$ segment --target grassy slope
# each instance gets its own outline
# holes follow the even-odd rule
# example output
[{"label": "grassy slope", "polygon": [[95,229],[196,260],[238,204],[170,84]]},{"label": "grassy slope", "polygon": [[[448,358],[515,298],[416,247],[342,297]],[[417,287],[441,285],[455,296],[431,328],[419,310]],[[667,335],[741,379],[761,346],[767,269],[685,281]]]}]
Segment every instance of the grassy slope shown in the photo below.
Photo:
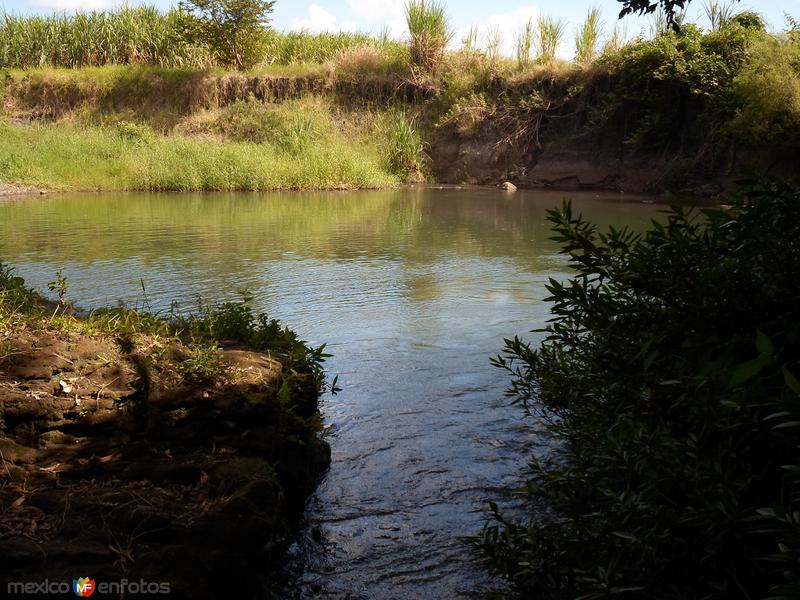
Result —
[{"label": "grassy slope", "polygon": [[[127,190],[242,190],[385,187],[400,183],[390,167],[382,135],[371,135],[383,120],[362,114],[349,118],[338,115],[329,99],[307,97],[275,105],[249,100],[235,102],[220,109],[193,108],[181,94],[190,94],[199,75],[183,72],[164,72],[160,69],[109,67],[57,72],[14,73],[12,81],[23,82],[8,95],[37,97],[37,105],[7,107],[6,114],[35,117],[28,123],[0,118],[0,181],[60,189]],[[140,91],[125,102],[119,100],[119,87]],[[52,115],[49,121],[35,118],[38,112]]]},{"label": "grassy slope", "polygon": [[0,180],[59,189],[138,190],[243,190],[380,187],[397,183],[397,179],[386,171],[379,158],[371,149],[348,145],[341,140],[329,140],[296,152],[266,144],[195,139],[176,136],[155,135],[145,139],[128,138],[114,130],[97,127],[85,128],[62,124],[40,124],[25,126],[0,124],[3,143],[0,147]]}]

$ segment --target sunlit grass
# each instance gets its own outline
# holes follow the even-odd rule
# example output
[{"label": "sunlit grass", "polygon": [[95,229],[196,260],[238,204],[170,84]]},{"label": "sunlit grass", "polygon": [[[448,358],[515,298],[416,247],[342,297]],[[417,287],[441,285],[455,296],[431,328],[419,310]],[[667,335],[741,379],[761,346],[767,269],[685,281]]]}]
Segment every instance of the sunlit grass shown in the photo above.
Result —
[{"label": "sunlit grass", "polygon": [[0,180],[59,189],[134,190],[244,190],[354,188],[378,187],[396,184],[398,180],[388,172],[384,160],[377,149],[350,143],[337,136],[321,137],[303,143],[304,130],[294,131],[299,140],[260,144],[241,142],[207,140],[147,133],[147,129],[78,127],[67,124],[41,124],[26,126],[3,124],[0,128],[3,143],[0,147]]},{"label": "sunlit grass", "polygon": [[439,0],[410,0],[406,6],[406,21],[411,40],[411,60],[413,64],[428,70],[434,70],[442,60],[445,49],[452,37],[452,31],[449,25],[445,7]]},{"label": "sunlit grass", "polygon": [[537,33],[536,46],[538,54],[538,61],[546,63],[554,60],[559,46],[563,40],[566,29],[565,21],[540,14],[537,23]]},{"label": "sunlit grass", "polygon": [[0,67],[37,67],[50,65],[70,67],[93,66],[108,64],[146,64],[162,66],[185,66],[202,67],[211,64],[211,55],[206,49],[188,44],[181,33],[183,14],[178,10],[162,12],[153,7],[124,7],[111,11],[78,12],[73,14],[59,13],[48,16],[17,16],[7,13],[0,16]]},{"label": "sunlit grass", "polygon": [[575,61],[582,65],[590,64],[597,56],[600,40],[603,34],[603,26],[600,8],[594,7],[589,9],[585,20],[581,27],[577,31],[575,40],[576,52]]}]

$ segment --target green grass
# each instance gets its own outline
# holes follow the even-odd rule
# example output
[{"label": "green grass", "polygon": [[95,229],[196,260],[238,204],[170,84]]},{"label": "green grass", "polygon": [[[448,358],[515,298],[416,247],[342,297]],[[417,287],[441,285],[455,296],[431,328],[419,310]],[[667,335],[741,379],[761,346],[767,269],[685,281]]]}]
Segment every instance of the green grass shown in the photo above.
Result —
[{"label": "green grass", "polygon": [[[18,16],[11,14],[0,14],[0,68],[67,67],[71,68],[115,64],[135,64],[168,67],[208,68],[216,65],[214,54],[208,47],[192,41],[187,33],[190,17],[183,11],[175,9],[164,12],[150,6],[126,7],[113,10],[54,14],[49,16]],[[287,67],[290,74],[304,73],[307,69],[297,67],[301,65],[321,65],[345,51],[368,46],[396,55],[406,47],[402,42],[390,40],[387,33],[377,36],[355,32],[333,32],[311,33],[306,31],[284,32],[264,30],[260,35],[258,46],[263,54],[256,58],[256,69],[274,71],[275,64]]]},{"label": "green grass", "polygon": [[187,43],[182,34],[182,24],[186,17],[179,9],[162,12],[153,7],[123,7],[113,11],[78,12],[72,15],[56,14],[44,17],[36,16],[17,16],[6,13],[0,17],[0,67],[37,67],[50,65],[71,67],[94,66],[109,64],[146,64],[162,66],[207,66],[212,63],[208,49]]},{"label": "green grass", "polygon": [[259,144],[242,142],[227,142],[156,134],[144,126],[78,127],[64,123],[24,126],[1,124],[0,129],[3,143],[0,147],[0,181],[64,189],[129,190],[239,190],[361,188],[388,186],[399,182],[390,172],[378,149],[367,145],[349,143],[336,134],[322,135],[306,142],[302,125],[291,130],[298,141]]},{"label": "green grass", "polygon": [[563,39],[566,28],[565,21],[540,14],[537,23],[537,42],[538,60],[543,63],[554,61],[558,47]]},{"label": "green grass", "polygon": [[406,45],[401,42],[390,40],[387,35],[375,36],[363,33],[353,32],[323,32],[314,34],[304,31],[281,32],[271,31],[266,34],[266,51],[263,63],[273,65],[291,65],[320,64],[335,59],[340,53],[368,46],[391,55],[395,55],[402,52]]},{"label": "green grass", "polygon": [[406,6],[406,21],[411,38],[411,60],[413,64],[427,70],[433,71],[441,61],[444,55],[444,51],[453,34],[448,22],[445,5],[436,0],[410,0]]},{"label": "green grass", "polygon": [[388,152],[389,164],[393,171],[402,175],[407,179],[419,178],[424,171],[423,150],[423,145],[419,131],[404,113],[397,112],[388,116],[387,132],[388,136]]},{"label": "green grass", "polygon": [[598,51],[600,41],[603,34],[603,26],[600,8],[594,7],[589,9],[586,19],[576,34],[575,38],[576,54],[575,58],[576,62],[582,65],[588,65],[596,58]]}]

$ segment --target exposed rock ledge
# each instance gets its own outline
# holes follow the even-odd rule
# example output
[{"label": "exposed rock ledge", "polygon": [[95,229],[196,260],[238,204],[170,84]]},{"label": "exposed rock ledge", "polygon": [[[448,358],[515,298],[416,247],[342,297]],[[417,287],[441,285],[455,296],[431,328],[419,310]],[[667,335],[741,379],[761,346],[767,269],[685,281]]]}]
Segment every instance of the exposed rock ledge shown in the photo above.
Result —
[{"label": "exposed rock ledge", "polygon": [[[0,334],[0,554],[3,558],[3,593],[7,582],[69,582],[78,577],[89,577],[98,582],[139,581],[169,583],[174,598],[261,598],[266,594],[270,572],[276,571],[276,551],[291,531],[291,525],[330,459],[329,447],[301,423],[307,415],[289,414],[275,392],[283,365],[266,355],[239,348],[223,349],[224,384],[187,384],[174,377],[174,371],[160,367],[185,351],[182,343],[138,335],[122,345],[105,336],[19,327]],[[307,407],[316,414],[316,394]]]}]

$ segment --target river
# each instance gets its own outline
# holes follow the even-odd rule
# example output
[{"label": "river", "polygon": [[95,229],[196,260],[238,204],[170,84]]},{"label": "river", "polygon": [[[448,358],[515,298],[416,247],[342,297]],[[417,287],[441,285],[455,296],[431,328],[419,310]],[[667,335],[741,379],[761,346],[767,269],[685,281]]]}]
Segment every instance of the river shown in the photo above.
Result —
[{"label": "river", "polygon": [[488,500],[514,505],[509,490],[520,484],[530,452],[547,452],[547,441],[503,394],[509,379],[488,361],[502,349],[504,336],[525,335],[548,319],[545,283],[566,275],[566,261],[552,240],[545,212],[570,196],[576,209],[599,224],[640,227],[656,215],[657,206],[639,200],[610,195],[523,191],[513,194],[491,189],[413,189],[385,191],[241,194],[70,194],[41,198],[0,201],[0,257],[37,289],[44,290],[60,268],[68,282],[67,298],[86,309],[122,303],[158,310],[192,310],[200,296],[206,301],[233,300],[244,289],[255,295],[257,307],[278,318],[314,344],[325,343],[334,356],[326,365],[330,374],[339,376],[340,394],[323,398],[322,408],[330,433],[333,464],[306,508],[306,526],[290,549],[288,573],[293,582],[288,597],[372,600],[475,597],[492,585],[461,538],[479,532]]}]

